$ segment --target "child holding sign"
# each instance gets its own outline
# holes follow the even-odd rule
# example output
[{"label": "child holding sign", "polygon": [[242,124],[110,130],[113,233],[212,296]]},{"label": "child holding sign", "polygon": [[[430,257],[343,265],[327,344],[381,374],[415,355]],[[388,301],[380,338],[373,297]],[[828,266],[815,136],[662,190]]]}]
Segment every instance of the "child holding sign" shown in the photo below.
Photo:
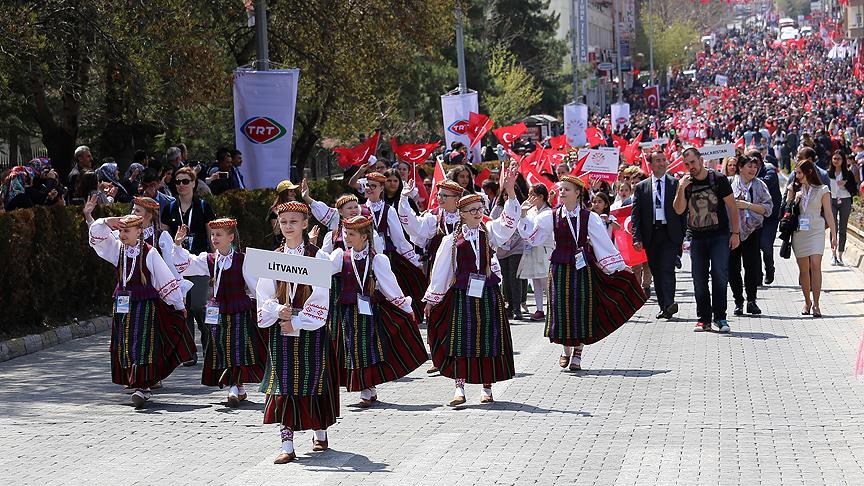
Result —
[{"label": "child holding sign", "polygon": [[253,314],[255,304],[246,292],[255,292],[258,280],[243,272],[244,253],[235,250],[239,237],[236,220],[224,218],[210,221],[208,225],[214,252],[192,255],[181,246],[188,229],[184,224],[176,233],[173,254],[173,263],[183,276],[208,275],[213,289],[211,300],[205,305],[205,324],[210,329],[204,344],[204,363],[201,382],[206,386],[229,386],[227,403],[229,407],[236,408],[248,397],[243,383],[259,383],[263,377],[267,354],[265,345]]},{"label": "child holding sign", "polygon": [[[264,423],[279,423],[283,447],[273,463],[282,464],[296,460],[293,440],[295,431],[314,429],[313,452],[319,452],[328,449],[327,428],[335,423],[339,412],[338,368],[329,331],[325,325],[329,306],[327,289],[304,284],[260,278],[257,285],[258,327],[269,329],[268,357],[267,366],[260,390],[266,394]],[[305,240],[309,216],[309,207],[299,202],[287,202],[276,207],[278,223],[286,242],[276,252],[329,260],[327,254]]]},{"label": "child holding sign", "polygon": [[143,218],[135,214],[119,218],[115,217],[96,220],[89,228],[89,242],[99,256],[117,267],[118,282],[113,294],[114,308],[110,349],[111,356],[112,382],[136,389],[130,398],[136,408],[142,408],[150,398],[152,386],[168,376],[180,363],[191,360],[195,352],[195,345],[185,323],[184,295],[179,284],[157,251],[143,241]]},{"label": "child holding sign", "polygon": [[398,284],[386,255],[377,252],[373,240],[372,219],[364,216],[356,216],[344,221],[346,250],[337,248],[330,255],[337,284],[331,290],[331,301],[340,308],[341,320],[332,322],[339,347],[338,358],[342,376],[341,383],[350,391],[362,393],[358,407],[369,408],[377,399],[376,385],[395,380],[405,376],[429,359],[412,308],[411,298],[404,295]]}]

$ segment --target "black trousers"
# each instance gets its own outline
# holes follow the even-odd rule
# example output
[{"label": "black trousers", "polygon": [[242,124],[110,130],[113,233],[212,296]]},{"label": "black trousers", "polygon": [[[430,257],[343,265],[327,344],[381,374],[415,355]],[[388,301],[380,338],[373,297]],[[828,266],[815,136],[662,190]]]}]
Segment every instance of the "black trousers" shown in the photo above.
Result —
[{"label": "black trousers", "polygon": [[676,245],[672,243],[664,227],[660,226],[655,226],[652,236],[651,244],[645,247],[648,260],[648,265],[654,280],[655,290],[659,307],[663,312],[675,302],[676,283],[675,268],[675,261],[680,249],[680,244]]},{"label": "black trousers", "polygon": [[[735,249],[730,252],[729,275],[729,282],[736,306],[743,305],[745,294],[748,302],[757,301],[757,290],[762,281],[761,235],[762,227],[754,232]],[[742,263],[744,272],[744,278],[742,282]]]},{"label": "black trousers", "polygon": [[521,313],[522,292],[524,281],[517,277],[517,271],[522,257],[521,253],[499,259],[502,275],[502,290],[503,296],[508,308],[511,313]]}]

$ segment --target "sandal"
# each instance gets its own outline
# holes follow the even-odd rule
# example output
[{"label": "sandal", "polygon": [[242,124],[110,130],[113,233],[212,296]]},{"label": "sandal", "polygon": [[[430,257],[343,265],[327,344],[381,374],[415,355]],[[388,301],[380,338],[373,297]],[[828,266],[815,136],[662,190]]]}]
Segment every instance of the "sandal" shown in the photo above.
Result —
[{"label": "sandal", "polygon": [[801,311],[801,315],[810,315],[811,313],[811,306],[809,305],[805,305],[804,309]]},{"label": "sandal", "polygon": [[818,306],[814,306],[813,309],[812,315],[815,319],[816,318],[822,317],[821,311]]},{"label": "sandal", "polygon": [[570,360],[570,356],[567,356],[563,355],[559,357],[559,359],[558,363],[561,368],[566,368],[569,364]]}]

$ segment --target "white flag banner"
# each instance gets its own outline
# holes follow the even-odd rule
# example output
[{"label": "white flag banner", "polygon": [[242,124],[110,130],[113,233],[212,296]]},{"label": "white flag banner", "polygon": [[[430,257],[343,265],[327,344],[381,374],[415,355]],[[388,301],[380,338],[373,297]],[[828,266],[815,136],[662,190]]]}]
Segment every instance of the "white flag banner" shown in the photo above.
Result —
[{"label": "white flag banner", "polygon": [[724,86],[724,87],[728,85],[728,77],[725,75],[718,74],[716,75],[715,76],[715,84],[718,86]]},{"label": "white flag banner", "polygon": [[[468,93],[462,94],[446,94],[441,97],[443,124],[446,146],[449,149],[455,141],[463,143],[466,147],[470,147],[470,140],[466,133],[470,112],[479,113],[479,100],[477,91],[469,91]],[[473,163],[478,163],[481,161],[480,152],[480,144],[469,150],[469,157]]]},{"label": "white flag banner", "polygon": [[247,248],[244,260],[243,272],[258,278],[263,278],[321,287],[329,289],[331,284],[332,264],[326,260],[300,255],[292,255],[280,252],[251,248]]},{"label": "white flag banner", "polygon": [[293,130],[300,69],[258,71],[245,68],[237,68],[234,73],[233,87],[236,148],[243,154],[243,164],[241,168],[247,188],[274,188],[281,181],[290,178]]},{"label": "white flag banner", "polygon": [[582,149],[578,151],[578,155],[579,161],[587,157],[582,167],[582,173],[592,173],[591,179],[598,178],[609,182],[614,183],[617,178],[617,173],[620,159],[617,147],[611,150]]},{"label": "white flag banner", "polygon": [[628,103],[615,103],[611,105],[611,119],[615,130],[619,130],[629,123],[630,115],[630,107]]},{"label": "white flag banner", "polygon": [[571,103],[564,106],[564,130],[568,144],[572,147],[580,147],[586,145],[587,141],[586,133],[588,118],[588,109],[587,105],[581,104]]},{"label": "white flag banner", "polygon": [[728,144],[708,145],[698,149],[704,160],[711,160],[722,159],[726,157],[733,156],[736,154],[735,147],[735,143],[726,143]]}]

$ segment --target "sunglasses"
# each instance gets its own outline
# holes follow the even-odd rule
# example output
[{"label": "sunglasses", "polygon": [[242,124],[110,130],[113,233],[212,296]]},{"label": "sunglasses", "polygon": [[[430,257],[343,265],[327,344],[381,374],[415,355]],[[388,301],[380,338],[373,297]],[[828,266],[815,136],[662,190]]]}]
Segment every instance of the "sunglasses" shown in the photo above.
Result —
[{"label": "sunglasses", "polygon": [[192,183],[191,179],[176,179],[175,182],[176,184],[181,185],[187,185]]}]

